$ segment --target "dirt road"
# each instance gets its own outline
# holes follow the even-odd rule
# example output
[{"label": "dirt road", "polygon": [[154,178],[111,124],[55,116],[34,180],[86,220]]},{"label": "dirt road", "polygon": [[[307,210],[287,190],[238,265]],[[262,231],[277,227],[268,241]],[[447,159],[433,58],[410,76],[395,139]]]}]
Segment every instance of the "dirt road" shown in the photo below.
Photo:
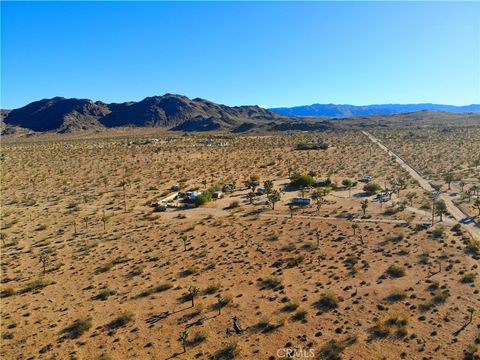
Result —
[{"label": "dirt road", "polygon": [[[409,173],[411,177],[418,181],[419,185],[426,191],[431,192],[434,190],[428,181],[405,161],[398,155],[393,152],[380,142],[380,140],[375,137],[371,134],[365,131],[362,131],[363,134],[369,138],[372,142],[376,144],[389,155],[394,157],[397,162]],[[468,217],[453,203],[451,199],[444,194],[440,194],[439,197],[441,199],[446,203],[447,210],[456,221],[460,222]],[[472,222],[471,223],[462,225],[476,240],[480,240],[480,229],[476,223]]]}]

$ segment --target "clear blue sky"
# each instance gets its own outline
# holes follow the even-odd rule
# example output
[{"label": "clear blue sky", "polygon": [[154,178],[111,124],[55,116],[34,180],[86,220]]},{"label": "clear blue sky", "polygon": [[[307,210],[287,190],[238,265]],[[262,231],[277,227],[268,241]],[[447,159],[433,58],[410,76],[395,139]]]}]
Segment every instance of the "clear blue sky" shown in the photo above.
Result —
[{"label": "clear blue sky", "polygon": [[422,3],[390,2],[303,2],[207,2],[203,3],[131,2],[57,2],[41,3],[1,2],[1,87],[3,108],[16,108],[35,100],[57,96],[88,98],[110,102],[121,102],[169,92],[204,98],[229,105],[256,104],[269,107],[301,105],[315,103],[348,103],[352,104],[433,102],[460,105],[480,102],[480,2],[457,3],[435,2]]}]

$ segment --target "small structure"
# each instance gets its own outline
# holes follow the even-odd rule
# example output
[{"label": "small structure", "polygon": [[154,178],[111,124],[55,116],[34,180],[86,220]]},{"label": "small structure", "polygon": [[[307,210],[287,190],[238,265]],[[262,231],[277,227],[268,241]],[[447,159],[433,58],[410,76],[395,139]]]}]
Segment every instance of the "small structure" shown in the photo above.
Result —
[{"label": "small structure", "polygon": [[196,191],[187,191],[186,194],[187,199],[190,201],[195,201],[198,196],[202,194],[202,192]]},{"label": "small structure", "polygon": [[310,198],[296,197],[291,199],[291,204],[296,205],[304,206],[309,205],[311,204],[311,200]]},{"label": "small structure", "polygon": [[373,176],[367,175],[363,176],[360,180],[362,182],[369,182],[373,180]]},{"label": "small structure", "polygon": [[212,195],[213,198],[219,199],[223,197],[223,195],[222,191],[215,191]]},{"label": "small structure", "polygon": [[235,189],[235,185],[232,183],[228,183],[224,185],[222,189],[224,193],[225,192],[230,192],[234,190]]},{"label": "small structure", "polygon": [[167,203],[177,199],[177,198],[179,194],[178,192],[175,192],[158,201],[158,203]]},{"label": "small structure", "polygon": [[325,179],[316,179],[314,183],[314,186],[318,187],[322,187],[329,186],[333,183],[332,182],[329,178]]},{"label": "small structure", "polygon": [[261,187],[257,189],[256,193],[259,197],[260,196],[265,194],[265,189]]}]

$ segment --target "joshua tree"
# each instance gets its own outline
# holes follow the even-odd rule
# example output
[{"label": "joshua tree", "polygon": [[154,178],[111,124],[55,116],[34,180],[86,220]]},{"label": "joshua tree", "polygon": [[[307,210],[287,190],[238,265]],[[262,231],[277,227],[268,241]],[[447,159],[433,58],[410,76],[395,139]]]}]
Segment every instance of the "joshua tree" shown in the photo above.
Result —
[{"label": "joshua tree", "polygon": [[474,207],[478,210],[478,214],[480,217],[480,197],[477,197],[475,201],[474,202]]},{"label": "joshua tree", "polygon": [[251,175],[249,179],[247,179],[244,183],[247,188],[252,190],[252,192],[255,192],[255,188],[259,185],[259,177],[255,175]]},{"label": "joshua tree", "polygon": [[76,222],[74,219],[71,223],[73,225],[74,231],[74,235],[77,235],[77,231]]},{"label": "joshua tree", "polygon": [[6,245],[6,236],[7,238],[6,234],[2,233],[0,233],[0,238],[2,242],[4,248]]},{"label": "joshua tree", "polygon": [[191,307],[194,307],[194,300],[199,294],[200,290],[199,288],[194,286],[190,286],[188,290],[190,301],[191,299]]},{"label": "joshua tree", "polygon": [[291,205],[290,203],[289,208],[290,214],[290,218],[293,218],[294,212],[294,205]]},{"label": "joshua tree", "polygon": [[454,179],[454,175],[451,173],[447,173],[443,175],[443,178],[445,182],[446,182],[448,186],[448,190],[452,189],[451,188],[451,183]]},{"label": "joshua tree", "polygon": [[447,210],[447,209],[446,205],[444,201],[440,199],[435,202],[435,214],[439,216],[440,216],[440,221],[443,221],[443,214],[445,214]]},{"label": "joshua tree", "polygon": [[106,231],[106,223],[108,219],[108,218],[105,213],[105,212],[104,210],[101,218],[100,220],[103,222],[103,230]]},{"label": "joshua tree", "polygon": [[264,183],[265,193],[268,195],[272,193],[273,189],[273,181],[269,180],[266,180]]},{"label": "joshua tree", "polygon": [[469,320],[465,326],[465,327],[469,325],[471,322],[472,324],[473,319],[473,315],[475,311],[476,310],[472,307],[470,307],[466,310],[469,312],[470,316]]},{"label": "joshua tree", "polygon": [[218,315],[221,315],[221,309],[224,305],[226,300],[225,299],[225,298],[221,296],[217,299]]},{"label": "joshua tree", "polygon": [[273,190],[267,197],[268,200],[272,208],[272,210],[274,210],[276,201],[277,202],[280,201],[281,197],[281,195],[279,191],[277,190]]},{"label": "joshua tree", "polygon": [[366,199],[361,202],[361,208],[363,212],[363,216],[367,215],[366,214],[366,210],[368,207],[368,199]]},{"label": "joshua tree", "polygon": [[187,344],[189,332],[189,329],[184,329],[180,334],[179,341],[182,343],[183,349],[184,354],[186,351]]},{"label": "joshua tree", "polygon": [[87,230],[88,228],[88,223],[89,219],[86,215],[84,218],[83,216],[83,221],[85,222],[85,226]]},{"label": "joshua tree", "polygon": [[466,184],[465,181],[461,180],[459,183],[460,189],[461,187],[461,191],[462,193],[464,192],[464,188]]},{"label": "joshua tree", "polygon": [[188,237],[184,235],[181,238],[183,242],[184,246],[184,251],[187,251],[188,239]]},{"label": "joshua tree", "polygon": [[48,253],[44,252],[41,252],[39,256],[39,261],[42,265],[43,271],[43,275],[47,274],[46,273],[46,267],[50,262],[50,256]]},{"label": "joshua tree", "polygon": [[319,248],[320,238],[321,232],[319,231],[316,232],[317,244],[317,249]]},{"label": "joshua tree", "polygon": [[348,188],[349,192],[349,197],[351,197],[351,188],[357,185],[357,182],[355,180],[349,179],[344,179],[341,184]]},{"label": "joshua tree", "polygon": [[413,192],[410,192],[406,194],[406,198],[407,198],[410,204],[410,206],[413,206],[413,201],[417,196],[417,194]]},{"label": "joshua tree", "polygon": [[247,196],[249,200],[249,203],[252,204],[253,204],[254,198],[255,200],[256,194],[252,191],[248,193]]},{"label": "joshua tree", "polygon": [[207,181],[205,178],[203,181],[202,179],[202,183],[204,187],[205,188],[206,188],[207,182]]},{"label": "joshua tree", "polygon": [[353,236],[357,235],[356,234],[356,230],[360,227],[359,226],[357,223],[353,223],[351,226],[353,230]]}]

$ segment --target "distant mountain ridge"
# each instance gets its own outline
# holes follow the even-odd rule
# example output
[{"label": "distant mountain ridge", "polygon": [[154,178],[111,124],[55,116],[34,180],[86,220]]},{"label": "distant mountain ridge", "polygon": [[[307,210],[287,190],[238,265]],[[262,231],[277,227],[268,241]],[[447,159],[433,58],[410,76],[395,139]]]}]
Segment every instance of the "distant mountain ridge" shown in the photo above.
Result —
[{"label": "distant mountain ridge", "polygon": [[39,132],[53,131],[61,133],[82,130],[88,130],[104,128],[133,126],[138,127],[156,127],[182,131],[206,131],[226,129],[233,130],[247,124],[251,126],[259,125],[266,122],[285,119],[285,117],[254,105],[229,107],[198,98],[192,100],[185,96],[172,94],[166,94],[162,96],[149,97],[137,102],[114,103],[109,104],[99,101],[95,102],[88,99],[82,99],[57,97],[33,102],[21,108],[12,110],[2,110],[2,122],[5,126],[18,127]]},{"label": "distant mountain ridge", "polygon": [[457,113],[480,113],[480,104],[475,104],[463,106],[459,106],[426,103],[422,104],[387,104],[359,106],[344,104],[315,104],[302,106],[270,108],[269,110],[285,116],[316,117],[350,117],[359,116],[382,115],[390,115],[421,111],[437,111]]}]

